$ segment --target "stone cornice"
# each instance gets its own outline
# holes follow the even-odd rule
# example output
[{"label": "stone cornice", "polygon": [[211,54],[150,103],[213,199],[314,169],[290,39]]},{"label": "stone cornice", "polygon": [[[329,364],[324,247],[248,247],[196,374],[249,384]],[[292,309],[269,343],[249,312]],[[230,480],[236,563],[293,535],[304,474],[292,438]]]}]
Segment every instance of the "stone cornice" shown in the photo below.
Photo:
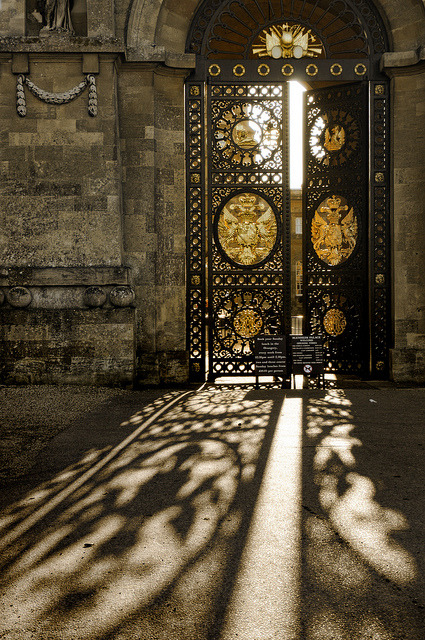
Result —
[{"label": "stone cornice", "polygon": [[425,46],[423,45],[414,50],[393,52],[387,52],[382,55],[380,62],[380,70],[386,74],[391,78],[398,75],[404,75],[417,73],[421,73],[425,71]]},{"label": "stone cornice", "polygon": [[125,49],[123,42],[114,38],[90,38],[74,36],[67,34],[55,34],[53,31],[52,34],[44,37],[0,37],[0,52],[19,53],[119,53],[123,53]]}]

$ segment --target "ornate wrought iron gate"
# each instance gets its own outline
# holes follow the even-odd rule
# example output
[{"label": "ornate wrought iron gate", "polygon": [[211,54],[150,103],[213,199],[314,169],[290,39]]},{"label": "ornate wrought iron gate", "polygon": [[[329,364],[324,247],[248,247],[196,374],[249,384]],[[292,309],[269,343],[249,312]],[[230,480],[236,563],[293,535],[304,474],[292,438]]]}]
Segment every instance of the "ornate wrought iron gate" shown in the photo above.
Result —
[{"label": "ornate wrought iron gate", "polygon": [[[304,191],[304,287],[306,314],[304,333],[323,334],[328,370],[387,378],[389,371],[389,349],[391,345],[389,166],[388,131],[389,84],[378,68],[380,57],[389,46],[385,25],[374,3],[368,0],[342,0],[338,2],[295,3],[286,0],[202,0],[195,15],[187,42],[187,51],[196,54],[197,66],[187,83],[188,329],[191,380],[205,381],[205,352],[209,349],[210,378],[228,374],[250,374],[253,370],[252,345],[256,333],[289,331],[289,191],[287,182],[285,80],[298,80],[313,87],[328,86],[308,94],[306,132],[306,179]],[[207,337],[206,324],[207,279],[210,329]]]},{"label": "ornate wrought iron gate", "polygon": [[326,366],[327,370],[366,375],[369,363],[368,263],[367,259],[368,213],[368,87],[367,82],[309,91],[306,96],[306,115],[307,133],[306,137],[305,242],[305,288],[306,332],[323,336]]},{"label": "ornate wrought iron gate", "polygon": [[208,87],[209,152],[208,157],[208,244],[209,334],[209,379],[228,374],[253,375],[255,371],[253,354],[255,337],[260,333],[277,334],[289,332],[290,312],[289,178],[287,156],[288,130],[287,84],[233,84],[211,83]]},{"label": "ornate wrought iron gate", "polygon": [[[189,132],[188,189],[190,236],[188,250],[189,278],[189,339],[191,346],[191,378],[202,380],[205,375],[204,351],[208,342],[209,380],[224,375],[254,375],[254,339],[259,333],[278,334],[290,332],[290,254],[288,144],[288,103],[286,83],[224,83],[211,79],[206,89],[208,134],[205,152],[202,116],[204,107],[203,85],[195,84],[188,86],[187,127]],[[208,271],[208,311],[205,304],[204,271]],[[207,313],[209,320],[208,341],[203,318]],[[207,238],[208,256],[206,265],[205,237]]]},{"label": "ornate wrought iron gate", "polygon": [[357,374],[364,376],[387,377],[389,368],[388,351],[390,340],[389,289],[389,190],[387,129],[388,125],[388,98],[386,84],[361,82],[311,91],[306,94],[305,181],[304,200],[305,222],[305,257],[304,261],[306,332],[323,336],[327,371]]}]

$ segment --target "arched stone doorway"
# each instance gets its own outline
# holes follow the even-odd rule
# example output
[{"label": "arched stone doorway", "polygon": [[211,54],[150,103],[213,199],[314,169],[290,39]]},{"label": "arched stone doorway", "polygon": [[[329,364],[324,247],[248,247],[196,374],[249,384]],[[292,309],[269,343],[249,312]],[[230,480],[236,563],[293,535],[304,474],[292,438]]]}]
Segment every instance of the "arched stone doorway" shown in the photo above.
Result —
[{"label": "arched stone doorway", "polygon": [[[389,372],[390,324],[390,243],[388,106],[389,90],[387,78],[379,71],[379,60],[389,46],[383,22],[375,8],[366,2],[300,2],[262,3],[254,0],[242,3],[206,1],[198,10],[185,46],[197,55],[197,68],[187,82],[188,336],[192,379],[204,380],[207,344],[210,380],[222,375],[249,375],[254,373],[254,344],[256,335],[290,333],[290,250],[286,80],[299,80],[309,87],[306,105],[304,208],[305,247],[304,252],[305,332],[323,336],[327,371],[387,377]],[[203,319],[209,315],[208,335]]]}]

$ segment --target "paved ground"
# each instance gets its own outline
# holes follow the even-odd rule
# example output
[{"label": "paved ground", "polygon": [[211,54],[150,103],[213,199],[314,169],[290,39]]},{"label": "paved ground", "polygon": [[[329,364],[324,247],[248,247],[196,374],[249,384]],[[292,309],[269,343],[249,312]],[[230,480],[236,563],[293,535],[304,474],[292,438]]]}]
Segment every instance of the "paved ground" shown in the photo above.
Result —
[{"label": "paved ground", "polygon": [[357,388],[318,390],[258,390],[240,387],[205,387],[201,389],[132,391],[106,389],[38,387],[0,389],[0,450],[5,455],[0,471],[0,549],[2,568],[0,591],[0,638],[6,640],[321,640],[424,640],[424,448],[425,390],[361,385]]}]

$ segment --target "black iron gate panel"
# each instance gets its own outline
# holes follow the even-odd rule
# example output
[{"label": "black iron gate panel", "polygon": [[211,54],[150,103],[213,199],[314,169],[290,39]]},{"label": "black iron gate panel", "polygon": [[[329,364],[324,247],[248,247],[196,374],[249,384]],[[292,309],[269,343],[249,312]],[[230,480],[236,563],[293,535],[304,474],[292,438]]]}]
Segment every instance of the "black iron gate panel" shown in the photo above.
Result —
[{"label": "black iron gate panel", "polygon": [[288,131],[287,85],[283,83],[269,84],[220,83],[212,80],[208,86],[208,139],[207,143],[208,181],[208,246],[209,380],[224,375],[254,375],[254,342],[257,335],[290,332],[290,248],[289,223],[289,175],[287,159]]},{"label": "black iron gate panel", "polygon": [[187,213],[187,342],[189,349],[189,370],[190,380],[194,382],[205,382],[205,375],[206,324],[205,326],[206,305],[205,261],[206,257],[205,218],[205,128],[204,86],[203,82],[193,82],[186,84],[186,191]]},{"label": "black iron gate panel", "polygon": [[387,379],[389,374],[389,351],[392,345],[391,317],[390,246],[390,177],[389,154],[389,83],[381,82],[370,82],[370,112],[371,116],[370,163],[370,295],[371,315],[371,375],[375,378],[382,378]]},{"label": "black iron gate panel", "polygon": [[368,261],[368,194],[369,173],[368,150],[368,83],[361,83],[309,91],[306,96],[306,137],[305,238],[305,292],[307,333],[323,335],[326,371],[366,375],[369,370],[369,311],[368,296],[369,284]]}]

